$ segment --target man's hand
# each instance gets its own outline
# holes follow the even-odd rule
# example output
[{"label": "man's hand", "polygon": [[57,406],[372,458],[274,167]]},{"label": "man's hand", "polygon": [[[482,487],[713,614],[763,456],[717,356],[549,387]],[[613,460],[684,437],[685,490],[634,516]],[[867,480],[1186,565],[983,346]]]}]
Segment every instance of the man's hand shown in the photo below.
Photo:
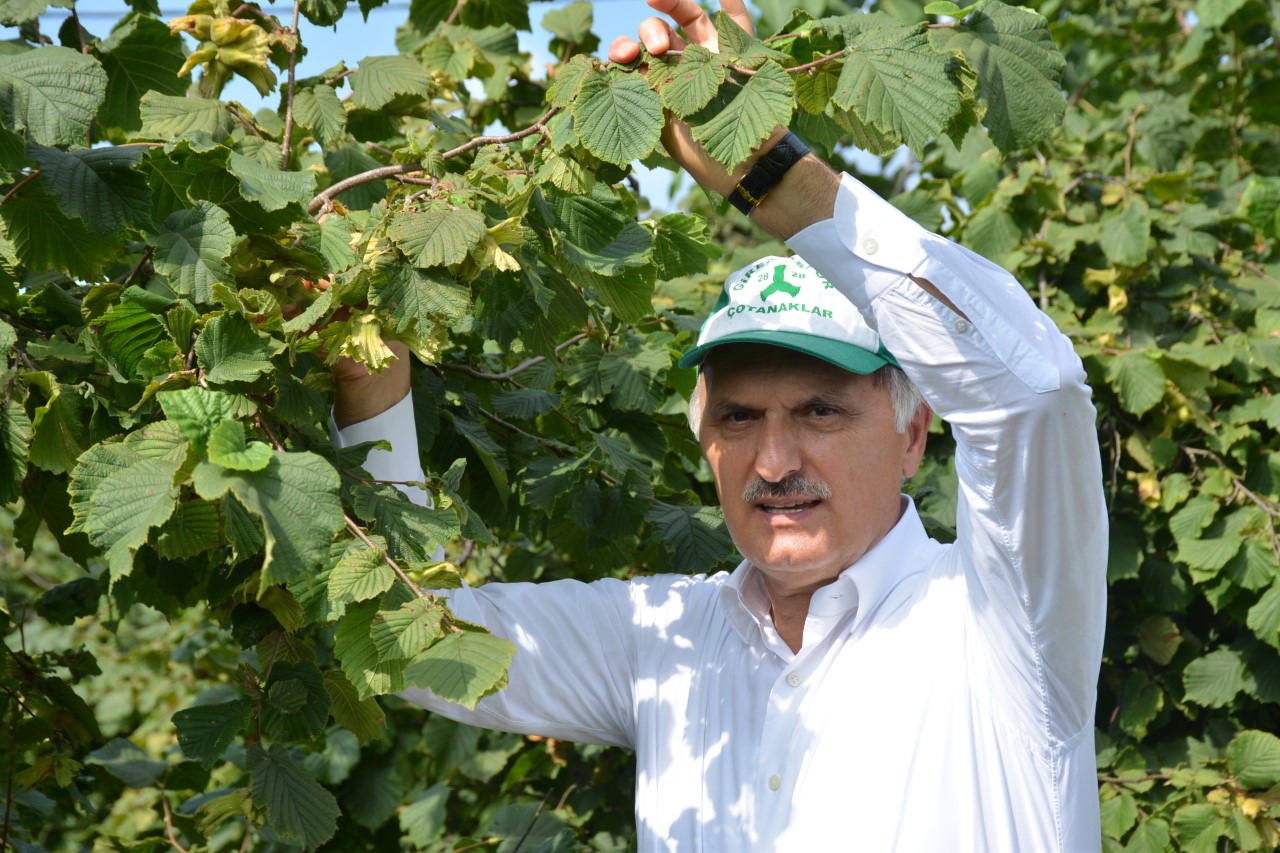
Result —
[{"label": "man's hand", "polygon": [[[411,381],[409,352],[406,345],[397,341],[388,341],[387,345],[396,356],[381,374],[371,373],[366,366],[348,357],[339,357],[330,368],[335,387],[333,415],[336,426],[340,429],[376,416],[400,402],[409,391]],[[329,281],[322,279],[306,286],[322,291],[328,289]],[[348,316],[348,309],[344,307],[335,312],[334,320],[345,320]],[[298,306],[285,306],[285,316],[298,313]]]},{"label": "man's hand", "polygon": [[[767,230],[785,239],[808,225],[830,217],[839,183],[839,177],[817,157],[810,154],[792,168],[751,217]],[[640,42],[625,36],[618,37],[611,45],[609,55],[611,62],[633,63],[640,56],[641,44],[653,55],[661,55],[670,50],[681,50],[691,42],[718,53],[718,40],[715,24],[695,0],[645,0],[651,8],[666,15],[681,28],[683,36],[665,19],[657,16],[644,20],[639,27]],[[747,161],[730,172],[708,155],[694,138],[687,124],[669,114],[662,140],[669,154],[701,185],[726,197],[756,161],[787,133],[786,128],[776,128]],[[743,0],[722,0],[722,9],[749,34],[755,31]]]},{"label": "man's hand", "polygon": [[410,389],[410,361],[408,348],[400,342],[390,340],[387,344],[397,356],[380,374],[371,373],[365,366],[348,357],[340,357],[331,368],[335,385],[333,414],[335,423],[339,429],[371,418],[387,410],[403,399]]}]

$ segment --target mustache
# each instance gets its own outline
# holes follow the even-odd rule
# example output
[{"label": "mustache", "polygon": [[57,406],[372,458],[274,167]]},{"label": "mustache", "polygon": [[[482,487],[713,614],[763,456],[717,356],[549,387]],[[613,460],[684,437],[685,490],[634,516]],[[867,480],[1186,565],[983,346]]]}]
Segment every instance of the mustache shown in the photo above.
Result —
[{"label": "mustache", "polygon": [[830,487],[820,480],[797,472],[777,482],[770,482],[758,477],[744,488],[742,498],[744,502],[754,503],[765,497],[777,499],[805,497],[825,500],[831,498],[832,494]]}]

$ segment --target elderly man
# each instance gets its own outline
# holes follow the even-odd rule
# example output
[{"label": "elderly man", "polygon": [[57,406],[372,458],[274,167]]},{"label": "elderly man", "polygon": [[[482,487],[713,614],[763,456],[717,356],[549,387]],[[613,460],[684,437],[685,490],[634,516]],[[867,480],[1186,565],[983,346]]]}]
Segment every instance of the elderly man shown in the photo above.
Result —
[{"label": "elderly man", "polygon": [[[683,365],[701,365],[690,418],[715,478],[729,530],[744,560],[732,573],[584,583],[500,584],[450,593],[455,613],[517,643],[509,687],[468,712],[416,690],[405,698],[465,722],[510,731],[626,746],[637,752],[636,814],[640,850],[926,850],[1073,851],[1099,848],[1100,834],[1092,731],[1103,628],[1106,522],[1093,411],[1081,364],[1067,341],[1006,271],[920,228],[848,175],[840,177],[780,129],[735,176],[718,168],[674,121],[663,138],[669,150],[700,182],[726,195],[805,259],[767,258],[733,275]],[[380,378],[340,372],[334,412],[341,443],[390,437],[395,450],[370,457],[370,471],[397,480],[418,464],[404,365]],[[920,465],[932,409],[952,426],[960,488],[955,544],[930,540],[900,486]],[[714,27],[693,0],[649,0],[695,40],[714,48]],[[684,45],[668,25],[655,17],[641,25],[641,39],[653,54]],[[610,50],[615,60],[633,60],[637,44],[622,38]],[[747,23],[740,0],[726,9]]]}]

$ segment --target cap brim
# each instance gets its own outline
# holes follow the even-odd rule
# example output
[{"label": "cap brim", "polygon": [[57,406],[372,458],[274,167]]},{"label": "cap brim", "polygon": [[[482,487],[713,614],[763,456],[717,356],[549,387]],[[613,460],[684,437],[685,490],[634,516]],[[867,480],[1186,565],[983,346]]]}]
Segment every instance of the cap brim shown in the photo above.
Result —
[{"label": "cap brim", "polygon": [[758,329],[729,335],[689,350],[680,359],[678,364],[682,368],[698,367],[711,349],[728,344],[741,343],[763,344],[785,348],[818,358],[846,370],[860,374],[869,374],[887,365],[899,366],[895,358],[882,346],[877,354],[852,343],[795,332]]}]

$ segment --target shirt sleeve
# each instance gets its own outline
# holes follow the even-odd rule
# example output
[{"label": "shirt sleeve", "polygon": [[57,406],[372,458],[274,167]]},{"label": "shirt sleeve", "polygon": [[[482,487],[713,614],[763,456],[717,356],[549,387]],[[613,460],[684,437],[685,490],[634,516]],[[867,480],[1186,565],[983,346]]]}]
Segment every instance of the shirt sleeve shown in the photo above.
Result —
[{"label": "shirt sleeve", "polygon": [[[933,408],[952,427],[959,487],[956,552],[970,581],[971,611],[1004,680],[1022,695],[1020,723],[1064,741],[1082,731],[1092,718],[1104,623],[1107,528],[1094,409],[1082,364],[1069,342],[1008,272],[958,245],[925,230],[852,177],[843,176],[832,218],[803,229],[788,244],[855,304]],[[915,284],[909,276],[928,280],[963,313],[962,317]]]},{"label": "shirt sleeve", "polygon": [[[613,579],[587,583],[565,580],[534,584],[499,584],[440,591],[457,617],[486,627],[495,635],[509,639],[516,647],[507,688],[482,700],[473,711],[441,699],[427,690],[411,689],[400,692],[401,698],[457,721],[493,729],[609,745],[633,746],[634,721],[632,688],[635,660],[632,629],[634,618],[630,585]],[[423,480],[411,396],[407,397],[381,414],[339,430],[331,421],[331,437],[337,448],[380,439],[390,442],[391,450],[372,449],[364,467],[376,480],[415,481]],[[398,486],[414,503],[429,505],[429,495],[421,488]]]}]

